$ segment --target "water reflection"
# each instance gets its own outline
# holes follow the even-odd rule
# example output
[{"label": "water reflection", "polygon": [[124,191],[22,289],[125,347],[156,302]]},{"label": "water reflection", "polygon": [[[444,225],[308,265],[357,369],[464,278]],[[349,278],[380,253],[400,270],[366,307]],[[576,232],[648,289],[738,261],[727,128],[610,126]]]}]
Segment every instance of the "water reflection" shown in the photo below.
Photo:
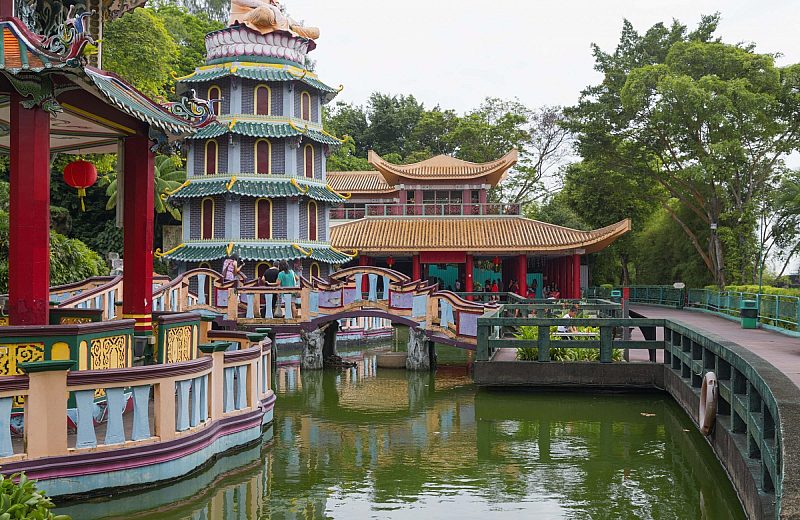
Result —
[{"label": "water reflection", "polygon": [[744,518],[735,495],[709,448],[674,402],[659,393],[635,396],[476,391],[463,367],[440,369],[437,375],[378,370],[371,354],[358,355],[359,367],[341,372],[303,372],[293,365],[279,366],[275,380],[278,401],[273,432],[266,432],[262,445],[224,460],[196,477],[153,492],[65,509],[77,519],[116,518],[219,520],[341,518],[474,518],[524,516],[545,518]]}]

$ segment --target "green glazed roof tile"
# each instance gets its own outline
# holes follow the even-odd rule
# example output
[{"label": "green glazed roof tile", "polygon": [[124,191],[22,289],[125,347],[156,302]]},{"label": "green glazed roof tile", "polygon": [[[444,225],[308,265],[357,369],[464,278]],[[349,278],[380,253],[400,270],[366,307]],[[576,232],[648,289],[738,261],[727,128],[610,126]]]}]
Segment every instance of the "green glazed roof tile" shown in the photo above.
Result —
[{"label": "green glazed roof tile", "polygon": [[[238,254],[243,261],[268,261],[272,262],[284,260],[289,261],[306,258],[329,264],[342,264],[352,259],[351,257],[334,249],[327,245],[303,244],[300,250],[290,243],[283,242],[279,243],[235,243],[232,252]],[[212,261],[227,257],[227,244],[219,244],[188,243],[171,253],[164,256],[167,260],[192,263]]]},{"label": "green glazed roof tile", "polygon": [[341,144],[340,140],[320,131],[312,129],[295,129],[290,124],[286,123],[263,121],[235,121],[232,127],[223,123],[213,123],[200,130],[190,137],[190,139],[208,139],[215,138],[230,132],[235,134],[260,138],[288,138],[302,135],[318,143],[334,146]]},{"label": "green glazed roof tile", "polygon": [[[205,180],[201,178],[190,180],[189,184],[170,195],[174,199],[190,199],[223,194],[228,192],[242,196],[261,198],[276,198],[304,196],[320,202],[339,203],[345,200],[341,196],[333,192],[326,187],[315,183],[310,183],[301,178],[282,177],[278,178],[266,176],[262,179],[252,178],[244,178],[238,179],[228,188],[231,177]],[[302,188],[300,189],[292,182],[293,180]]]},{"label": "green glazed roof tile", "polygon": [[273,82],[300,81],[323,93],[326,102],[330,102],[338,93],[340,89],[334,88],[311,76],[295,75],[288,70],[269,67],[245,66],[222,66],[216,68],[196,70],[193,74],[180,79],[179,83],[198,83],[212,81],[225,77],[231,76],[258,81]]}]

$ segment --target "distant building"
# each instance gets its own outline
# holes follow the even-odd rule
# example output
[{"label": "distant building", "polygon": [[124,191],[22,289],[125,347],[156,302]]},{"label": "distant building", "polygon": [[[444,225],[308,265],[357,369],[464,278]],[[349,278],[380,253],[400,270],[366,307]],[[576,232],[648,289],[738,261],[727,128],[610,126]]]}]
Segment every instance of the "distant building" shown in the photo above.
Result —
[{"label": "distant building", "polygon": [[350,197],[331,210],[331,244],[341,250],[358,250],[360,264],[392,267],[416,278],[426,278],[441,282],[445,288],[470,292],[478,285],[483,287],[496,281],[506,291],[512,279],[517,281],[520,294],[527,294],[530,286],[540,298],[544,286],[557,287],[561,297],[579,297],[581,288],[588,284],[588,268],[582,260],[586,254],[599,251],[630,230],[630,220],[625,220],[604,228],[591,231],[580,231],[524,218],[518,204],[487,203],[487,191],[501,181],[517,160],[516,149],[501,158],[485,164],[470,163],[447,156],[439,156],[415,164],[393,165],[370,150],[369,162],[376,170],[359,172],[329,172],[327,177],[333,189]]}]

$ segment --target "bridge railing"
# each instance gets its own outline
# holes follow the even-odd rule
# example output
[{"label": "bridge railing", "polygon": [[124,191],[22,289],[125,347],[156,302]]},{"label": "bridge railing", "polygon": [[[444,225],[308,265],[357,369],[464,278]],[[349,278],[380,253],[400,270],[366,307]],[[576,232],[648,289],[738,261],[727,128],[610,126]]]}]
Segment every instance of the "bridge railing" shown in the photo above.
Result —
[{"label": "bridge railing", "polygon": [[[736,489],[747,489],[756,486],[762,498],[766,497],[766,508],[774,508],[775,518],[780,518],[784,488],[790,493],[795,504],[799,498],[796,491],[800,473],[800,468],[792,456],[799,449],[797,435],[784,436],[784,431],[794,430],[791,421],[800,408],[795,386],[773,366],[742,347],[703,335],[678,322],[662,319],[635,318],[621,319],[551,319],[503,317],[504,311],[502,306],[478,319],[477,361],[491,361],[499,348],[538,348],[539,361],[521,361],[521,363],[549,363],[551,348],[599,349],[600,363],[611,363],[613,349],[632,349],[663,350],[665,366],[695,394],[699,393],[706,372],[715,372],[719,383],[717,427],[724,427],[736,441],[733,445],[750,470],[750,480],[740,472],[730,472]],[[599,329],[599,340],[552,340],[550,329],[557,326],[595,327]],[[648,335],[659,340],[623,341],[616,332],[625,327],[635,327],[662,332]],[[538,327],[538,336],[535,340],[502,336],[504,327]]]},{"label": "bridge railing", "polygon": [[[221,422],[261,411],[273,396],[271,380],[271,343],[265,338],[246,349],[226,352],[227,343],[208,345],[207,354],[187,362],[115,369],[73,371],[71,361],[45,361],[23,364],[26,375],[0,378],[0,463],[8,472],[24,469],[35,478],[52,477],[73,458],[89,457],[127,450],[140,450],[144,446],[155,446],[216,427]],[[13,401],[20,398],[25,398],[25,414],[12,412]],[[52,457],[60,457],[56,468],[35,462]],[[97,395],[105,396],[102,406],[102,421],[98,419]],[[66,424],[75,424],[71,432]]]},{"label": "bridge railing", "polygon": [[[677,289],[672,286],[629,286],[629,302],[671,307],[680,309],[686,307],[701,309],[737,318],[740,316],[740,309],[742,300],[751,300],[759,303],[758,315],[760,323],[784,330],[800,331],[800,298],[795,296],[779,295],[763,293],[706,289]],[[611,289],[606,287],[592,287],[586,293],[591,297],[610,297]]]}]

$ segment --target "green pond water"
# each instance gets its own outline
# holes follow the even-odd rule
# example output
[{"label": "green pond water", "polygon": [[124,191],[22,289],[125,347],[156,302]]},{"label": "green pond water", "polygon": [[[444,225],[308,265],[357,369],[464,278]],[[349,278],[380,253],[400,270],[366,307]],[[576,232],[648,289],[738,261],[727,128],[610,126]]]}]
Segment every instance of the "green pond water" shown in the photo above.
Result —
[{"label": "green pond water", "polygon": [[632,395],[477,390],[464,366],[440,366],[435,375],[377,369],[373,351],[348,353],[360,366],[353,370],[301,373],[297,364],[280,365],[274,380],[278,397],[273,424],[264,434],[262,443],[217,461],[214,465],[186,479],[149,491],[68,505],[58,510],[78,520],[113,519],[204,520],[358,518],[434,519],[438,518],[633,519],[744,519],[736,494],[707,444],[679,407],[664,393]]}]

